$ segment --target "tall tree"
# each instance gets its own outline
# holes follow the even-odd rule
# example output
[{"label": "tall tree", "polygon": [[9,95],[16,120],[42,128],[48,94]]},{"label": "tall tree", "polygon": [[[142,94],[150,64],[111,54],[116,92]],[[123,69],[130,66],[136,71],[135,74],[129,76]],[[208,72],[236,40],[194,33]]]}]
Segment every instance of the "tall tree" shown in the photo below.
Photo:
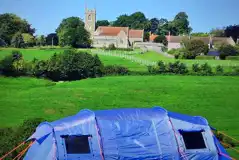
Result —
[{"label": "tall tree", "polygon": [[178,35],[189,34],[192,30],[192,29],[189,25],[188,15],[184,12],[179,12],[175,17],[173,21],[172,22],[172,28],[173,26],[176,30],[176,35]]},{"label": "tall tree", "polygon": [[4,40],[7,44],[10,44],[12,39],[15,34],[19,32],[22,33],[28,33],[32,35],[34,34],[35,30],[35,29],[31,27],[31,26],[27,21],[22,19],[16,15],[14,14],[8,13],[4,13],[6,14],[0,14],[0,38]]},{"label": "tall tree", "polygon": [[41,35],[36,37],[36,42],[38,46],[45,46],[46,44],[46,39],[44,35]]},{"label": "tall tree", "polygon": [[117,17],[116,21],[114,21],[113,26],[126,27],[131,27],[130,24],[130,19],[128,15],[124,14],[125,15],[119,15],[121,16]]},{"label": "tall tree", "polygon": [[150,20],[151,24],[151,30],[150,28],[151,33],[157,33],[159,25],[159,20],[157,18],[153,18]]},{"label": "tall tree", "polygon": [[51,33],[47,35],[46,40],[46,44],[48,45],[52,45],[57,46],[58,44],[58,37],[56,33]]},{"label": "tall tree", "polygon": [[35,39],[31,34],[27,33],[23,33],[22,36],[26,47],[31,47],[35,45]]},{"label": "tall tree", "polygon": [[239,37],[239,25],[232,25],[234,26],[230,25],[232,26],[227,26],[225,29],[225,36],[230,37],[232,37],[235,42],[237,42],[237,40]]},{"label": "tall tree", "polygon": [[66,46],[68,45],[74,47],[87,47],[91,45],[90,35],[84,27],[84,22],[78,17],[68,17],[70,18],[63,19],[63,20],[57,29],[56,32],[59,38],[59,44],[62,46]]},{"label": "tall tree", "polygon": [[196,33],[191,33],[191,36],[200,37],[209,37],[209,33],[199,32],[194,32]]},{"label": "tall tree", "polygon": [[216,28],[214,30],[213,28],[210,32],[210,34],[216,37],[225,37],[224,29]]},{"label": "tall tree", "polygon": [[96,28],[98,28],[100,26],[109,26],[110,24],[111,23],[107,20],[98,20],[96,23]]}]

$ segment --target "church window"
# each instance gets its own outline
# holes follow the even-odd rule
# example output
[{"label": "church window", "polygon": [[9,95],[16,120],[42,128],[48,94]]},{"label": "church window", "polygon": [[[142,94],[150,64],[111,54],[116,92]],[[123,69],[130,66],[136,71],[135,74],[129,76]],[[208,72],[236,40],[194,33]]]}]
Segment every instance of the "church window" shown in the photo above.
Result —
[{"label": "church window", "polygon": [[88,20],[90,20],[91,22],[92,18],[91,15],[88,15]]}]

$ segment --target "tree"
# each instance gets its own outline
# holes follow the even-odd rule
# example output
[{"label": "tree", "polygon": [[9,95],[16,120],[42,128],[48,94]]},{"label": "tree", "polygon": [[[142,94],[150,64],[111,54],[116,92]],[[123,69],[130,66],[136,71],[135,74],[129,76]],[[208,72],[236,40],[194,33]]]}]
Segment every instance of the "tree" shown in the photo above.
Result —
[{"label": "tree", "polygon": [[52,45],[57,46],[58,44],[58,37],[56,33],[51,33],[47,35],[46,40],[46,44],[48,45]]},{"label": "tree", "polygon": [[143,37],[144,42],[148,42],[150,39],[150,33],[148,32],[144,32],[144,39]]},{"label": "tree", "polygon": [[74,47],[89,47],[91,43],[90,36],[90,35],[84,27],[84,22],[78,17],[68,17],[70,18],[63,19],[63,20],[57,29],[56,32],[59,38],[59,44],[62,46],[66,46],[68,45]]},{"label": "tree", "polygon": [[239,37],[239,25],[232,25],[234,26],[230,25],[232,26],[227,26],[225,29],[225,33],[224,31],[225,36],[230,37],[232,37],[235,42],[237,42],[237,40]]},{"label": "tree", "polygon": [[110,24],[111,23],[107,20],[98,20],[96,23],[96,28],[98,28],[100,26],[109,26]]},{"label": "tree", "polygon": [[159,24],[159,20],[157,18],[153,18],[150,20],[151,24],[151,30],[150,28],[151,33],[155,33],[156,34],[158,30]]},{"label": "tree", "polygon": [[165,45],[166,47],[168,43],[168,42],[165,36],[161,35],[160,35],[158,36],[154,39],[155,44],[156,43],[161,43]]},{"label": "tree", "polygon": [[113,26],[124,27],[128,27],[132,29],[144,29],[144,30],[149,32],[151,28],[151,24],[150,22],[145,16],[142,12],[136,12],[134,13],[129,16],[125,14],[118,17],[117,18],[115,22],[114,20]]},{"label": "tree", "polygon": [[190,40],[189,42],[185,43],[185,47],[188,52],[188,53],[185,57],[185,58],[190,59],[195,59],[195,57],[201,54],[207,55],[207,54],[209,50],[208,46],[206,44],[205,45],[203,41],[199,40]]},{"label": "tree", "polygon": [[200,32],[194,32],[196,33],[192,33],[191,36],[198,37],[209,37],[209,34],[208,33]]},{"label": "tree", "polygon": [[18,32],[25,33],[30,33],[28,34],[33,35],[35,33],[35,29],[31,27],[31,25],[25,20],[21,19],[21,18],[14,14],[8,13],[4,13],[6,14],[0,14],[0,38],[4,40],[7,44],[11,44],[11,41],[14,35]]},{"label": "tree", "polygon": [[224,44],[219,47],[220,59],[224,59],[228,56],[235,56],[239,54],[236,48],[231,45],[228,45]]},{"label": "tree", "polygon": [[11,41],[11,45],[16,48],[24,48],[25,46],[24,40],[22,35],[23,34],[19,32],[17,33],[13,36]]},{"label": "tree", "polygon": [[188,15],[184,12],[179,12],[175,17],[173,21],[172,20],[173,25],[171,26],[174,26],[176,28],[177,32],[176,34],[178,35],[189,34],[192,30],[192,29],[189,25]]},{"label": "tree", "polygon": [[46,45],[46,39],[44,35],[39,35],[41,36],[37,36],[36,40],[36,44],[39,46],[43,46]]},{"label": "tree", "polygon": [[22,34],[23,40],[24,42],[26,47],[31,47],[35,45],[35,40],[33,36],[28,33],[24,33]]},{"label": "tree", "polygon": [[216,37],[225,37],[224,29],[216,28],[217,29],[212,29],[210,32],[210,34]]}]

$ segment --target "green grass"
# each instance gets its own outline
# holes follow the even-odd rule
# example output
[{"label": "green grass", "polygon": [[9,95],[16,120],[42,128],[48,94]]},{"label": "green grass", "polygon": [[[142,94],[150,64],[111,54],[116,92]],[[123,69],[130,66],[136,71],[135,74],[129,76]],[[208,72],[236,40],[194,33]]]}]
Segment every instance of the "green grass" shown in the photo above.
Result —
[{"label": "green grass", "polygon": [[126,107],[143,107],[162,106],[172,111],[193,115],[200,115],[206,117],[209,121],[211,125],[233,136],[239,137],[239,116],[239,112],[238,108],[239,100],[239,77],[205,77],[183,76],[125,76],[121,77],[107,77],[96,79],[88,79],[80,81],[60,83],[54,83],[49,81],[30,78],[0,78],[0,126],[11,126],[20,124],[25,118],[40,117],[50,120],[54,120],[63,117],[77,113],[80,109],[87,108],[95,110]]}]

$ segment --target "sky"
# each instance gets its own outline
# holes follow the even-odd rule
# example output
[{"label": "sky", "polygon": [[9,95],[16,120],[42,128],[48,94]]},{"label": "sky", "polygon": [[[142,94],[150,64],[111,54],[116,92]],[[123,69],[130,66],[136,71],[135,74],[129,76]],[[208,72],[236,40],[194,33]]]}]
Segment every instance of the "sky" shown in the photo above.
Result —
[{"label": "sky", "polygon": [[177,13],[183,11],[187,13],[189,17],[190,25],[193,29],[193,32],[209,32],[213,28],[218,28],[230,25],[239,24],[239,0],[0,0],[0,14],[5,13],[14,13],[28,21],[36,30],[36,34],[41,34],[46,35],[55,31],[55,30],[61,22],[63,18],[74,16],[84,19],[84,14],[85,6],[91,9],[96,7],[97,13],[97,20],[105,20],[114,21],[119,15],[126,14],[131,14],[137,11],[143,12],[147,18],[165,18],[171,21]]}]

